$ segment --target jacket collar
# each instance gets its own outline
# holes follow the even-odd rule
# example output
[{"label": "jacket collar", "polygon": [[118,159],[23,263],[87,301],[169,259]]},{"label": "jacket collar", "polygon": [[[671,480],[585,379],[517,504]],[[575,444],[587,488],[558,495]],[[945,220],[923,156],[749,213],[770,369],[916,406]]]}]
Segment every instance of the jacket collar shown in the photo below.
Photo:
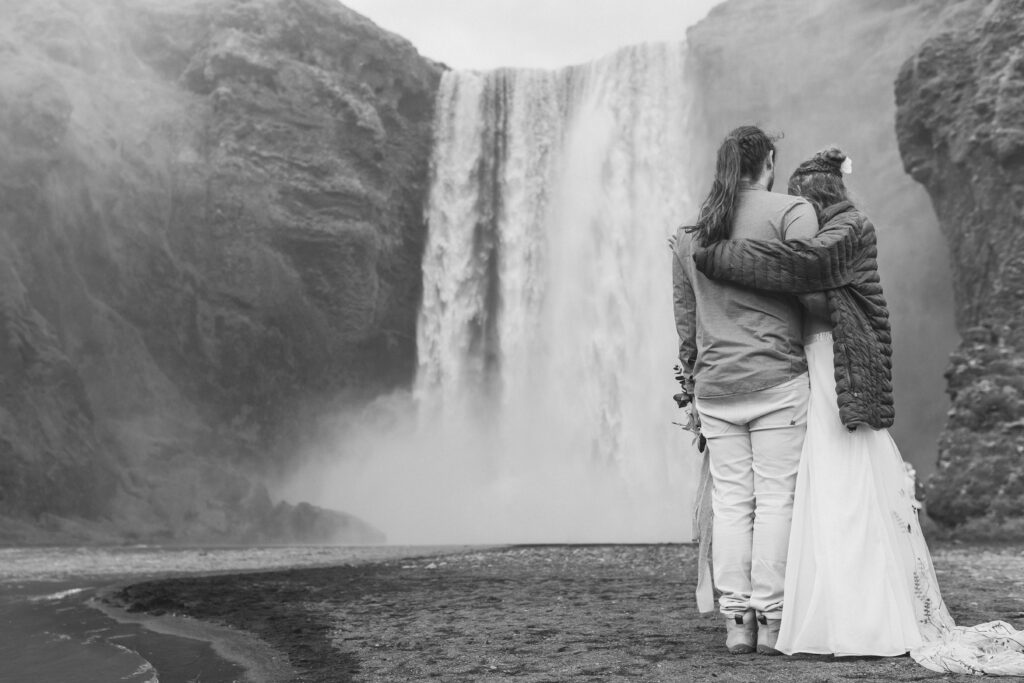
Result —
[{"label": "jacket collar", "polygon": [[822,223],[832,219],[832,218],[841,213],[854,209],[853,203],[848,200],[844,200],[829,206],[822,210],[820,221]]}]

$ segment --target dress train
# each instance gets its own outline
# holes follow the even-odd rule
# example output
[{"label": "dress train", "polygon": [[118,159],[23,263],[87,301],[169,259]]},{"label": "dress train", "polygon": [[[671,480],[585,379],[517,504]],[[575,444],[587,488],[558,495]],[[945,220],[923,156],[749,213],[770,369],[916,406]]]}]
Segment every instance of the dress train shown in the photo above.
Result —
[{"label": "dress train", "polygon": [[1024,632],[998,621],[971,627],[957,627],[943,602],[928,549],[920,527],[913,479],[888,431],[862,427],[850,433],[839,421],[835,384],[831,333],[815,335],[806,346],[811,386],[807,431],[796,488],[787,567],[783,618],[777,648],[788,654],[799,652],[824,654],[893,656],[908,653],[924,667],[939,672],[1024,675]]}]

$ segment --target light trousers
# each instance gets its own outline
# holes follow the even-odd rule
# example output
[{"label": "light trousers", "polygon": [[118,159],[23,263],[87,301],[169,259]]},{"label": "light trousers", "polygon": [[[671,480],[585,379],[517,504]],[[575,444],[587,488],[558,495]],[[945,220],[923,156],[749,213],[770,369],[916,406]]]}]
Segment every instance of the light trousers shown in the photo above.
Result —
[{"label": "light trousers", "polygon": [[755,392],[714,398],[697,398],[696,405],[701,421],[701,429],[708,442],[713,490],[712,562],[715,587],[720,591],[719,608],[727,616],[740,615],[751,608],[771,619],[781,619],[786,562],[796,478],[806,427],[809,381],[806,373],[786,383]]}]

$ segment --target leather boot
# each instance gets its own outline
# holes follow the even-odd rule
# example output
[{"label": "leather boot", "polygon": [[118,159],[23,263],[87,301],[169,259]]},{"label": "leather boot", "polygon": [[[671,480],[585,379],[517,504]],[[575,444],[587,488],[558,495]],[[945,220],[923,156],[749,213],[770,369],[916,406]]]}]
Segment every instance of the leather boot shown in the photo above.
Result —
[{"label": "leather boot", "polygon": [[757,615],[758,626],[757,631],[757,652],[760,654],[773,656],[782,654],[775,646],[777,642],[782,619],[768,619],[762,612]]},{"label": "leather boot", "polygon": [[757,638],[756,631],[757,627],[754,610],[748,610],[741,615],[731,616],[726,617],[727,640],[726,645],[731,654],[748,654],[754,652]]}]

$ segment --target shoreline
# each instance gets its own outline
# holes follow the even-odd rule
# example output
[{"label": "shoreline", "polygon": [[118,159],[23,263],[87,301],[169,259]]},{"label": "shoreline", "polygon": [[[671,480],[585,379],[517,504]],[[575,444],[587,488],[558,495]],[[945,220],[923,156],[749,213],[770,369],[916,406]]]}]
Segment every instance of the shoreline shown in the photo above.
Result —
[{"label": "shoreline", "polygon": [[295,679],[289,658],[249,632],[167,611],[130,612],[117,605],[112,596],[132,585],[165,580],[210,577],[231,577],[307,567],[356,566],[443,551],[459,551],[467,546],[262,546],[254,547],[52,546],[0,548],[0,605],[6,618],[0,621],[0,660],[5,660],[4,680],[121,680],[140,683],[201,680],[205,683],[232,683],[236,681],[274,681]]},{"label": "shoreline", "polygon": [[[268,643],[248,633],[185,616],[130,613],[110,601],[111,596],[126,586],[105,588],[90,598],[85,604],[119,624],[134,624],[149,632],[181,639],[195,640],[207,644],[215,656],[244,670],[244,680],[250,683],[276,683],[292,678],[297,672],[289,665],[287,656]],[[144,648],[138,653],[152,663],[158,675],[167,668],[154,661],[154,653],[148,648]],[[216,665],[211,660],[207,665]]]},{"label": "shoreline", "polygon": [[240,680],[244,673],[243,667],[219,654],[208,640],[182,636],[164,629],[154,629],[138,621],[122,620],[97,606],[97,597],[106,591],[120,589],[117,585],[78,587],[47,582],[23,585],[0,592],[0,603],[5,618],[0,623],[0,659],[4,662],[2,679],[12,681],[48,681],[61,680],[94,681],[120,680],[132,683],[153,683],[159,679],[165,681],[190,681],[201,670],[203,681],[227,683]]}]

